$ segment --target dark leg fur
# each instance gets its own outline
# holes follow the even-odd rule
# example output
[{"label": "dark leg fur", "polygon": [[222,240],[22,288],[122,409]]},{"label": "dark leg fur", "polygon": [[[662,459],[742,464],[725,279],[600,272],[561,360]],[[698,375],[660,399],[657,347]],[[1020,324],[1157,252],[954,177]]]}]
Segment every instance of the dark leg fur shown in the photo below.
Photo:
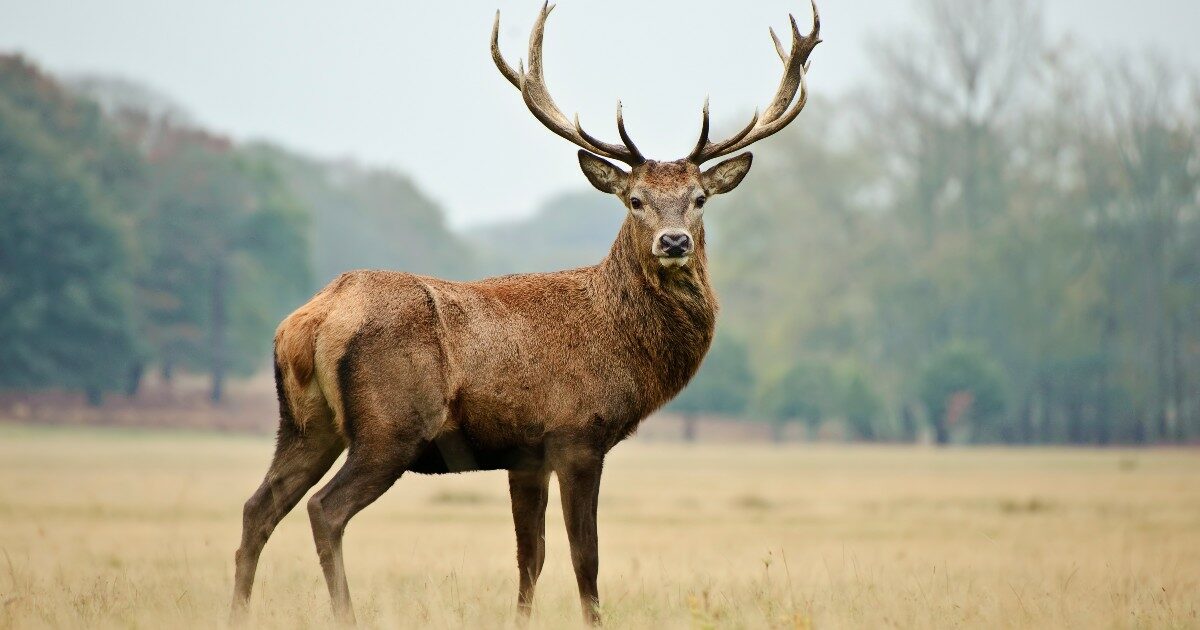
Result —
[{"label": "dark leg fur", "polygon": [[386,444],[380,449],[360,442],[352,446],[346,462],[330,482],[310,499],[308,506],[315,544],[330,594],[335,617],[343,624],[355,624],[355,618],[346,577],[342,549],[342,541],[346,525],[353,516],[377,499],[392,486],[415,456],[418,449],[397,444]]},{"label": "dark leg fur", "polygon": [[536,583],[542,569],[545,557],[545,514],[548,498],[549,471],[509,471],[509,483],[517,545],[519,581],[518,609],[521,616],[526,618],[530,615]]},{"label": "dark leg fur", "polygon": [[247,608],[261,551],[279,522],[320,479],[329,469],[344,447],[342,440],[327,424],[311,427],[309,431],[300,434],[289,417],[285,417],[281,424],[274,458],[261,485],[245,504],[241,545],[235,555],[235,586],[231,610],[231,620],[238,621],[243,617]]},{"label": "dark leg fur", "polygon": [[597,510],[602,464],[601,457],[583,457],[570,460],[556,467],[572,560],[577,580],[584,620],[591,625],[598,625],[600,621],[597,583],[598,565]]}]

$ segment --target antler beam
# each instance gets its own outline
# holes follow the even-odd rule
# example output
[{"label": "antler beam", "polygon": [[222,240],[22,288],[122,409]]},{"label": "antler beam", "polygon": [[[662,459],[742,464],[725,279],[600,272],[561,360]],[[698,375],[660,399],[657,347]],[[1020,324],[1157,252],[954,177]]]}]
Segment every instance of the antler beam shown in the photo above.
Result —
[{"label": "antler beam", "polygon": [[565,116],[552,99],[543,77],[543,44],[545,23],[554,6],[546,2],[541,10],[530,36],[529,51],[529,67],[527,73],[522,63],[516,71],[505,61],[500,51],[498,42],[500,14],[497,10],[491,38],[491,53],[496,66],[505,78],[521,92],[524,101],[532,114],[544,125],[554,133],[588,151],[635,166],[644,163],[645,159],[626,132],[620,101],[617,107],[617,127],[623,144],[619,145],[600,140],[583,130],[577,113],[572,122]]},{"label": "antler beam", "polygon": [[[809,35],[801,35],[794,16],[789,15],[792,32],[792,45],[790,53],[785,52],[781,42],[771,28],[770,33],[777,52],[784,64],[784,72],[776,92],[765,111],[760,114],[757,110],[746,127],[726,140],[716,143],[709,142],[710,121],[708,101],[705,102],[700,137],[688,159],[697,164],[737,151],[777,132],[792,122],[805,107],[808,95],[806,80],[810,53],[820,41],[820,18],[814,0],[812,4],[813,26]],[[796,101],[797,91],[800,95]]]}]

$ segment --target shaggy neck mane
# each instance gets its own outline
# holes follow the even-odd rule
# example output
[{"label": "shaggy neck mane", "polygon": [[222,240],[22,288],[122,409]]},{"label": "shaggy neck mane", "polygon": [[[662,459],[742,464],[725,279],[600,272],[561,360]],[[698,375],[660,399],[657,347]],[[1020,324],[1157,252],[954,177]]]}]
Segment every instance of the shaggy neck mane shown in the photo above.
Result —
[{"label": "shaggy neck mane", "polygon": [[717,303],[709,282],[703,227],[693,233],[697,246],[688,264],[682,267],[664,267],[649,252],[649,243],[640,243],[635,237],[632,219],[626,218],[608,256],[596,267],[592,293],[612,319],[617,334],[640,356],[651,358],[655,365],[644,381],[648,407],[652,410],[665,403],[682,389],[694,374],[710,345],[714,331]]}]

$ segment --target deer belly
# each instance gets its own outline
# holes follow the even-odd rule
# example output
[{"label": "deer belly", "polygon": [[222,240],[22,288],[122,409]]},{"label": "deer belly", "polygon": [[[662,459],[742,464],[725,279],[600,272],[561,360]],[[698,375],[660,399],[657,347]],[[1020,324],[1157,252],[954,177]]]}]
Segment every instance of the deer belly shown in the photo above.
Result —
[{"label": "deer belly", "polygon": [[408,470],[422,474],[439,474],[486,470],[535,470],[541,467],[544,458],[541,446],[516,445],[496,447],[481,444],[463,431],[453,430],[440,435],[428,443]]}]

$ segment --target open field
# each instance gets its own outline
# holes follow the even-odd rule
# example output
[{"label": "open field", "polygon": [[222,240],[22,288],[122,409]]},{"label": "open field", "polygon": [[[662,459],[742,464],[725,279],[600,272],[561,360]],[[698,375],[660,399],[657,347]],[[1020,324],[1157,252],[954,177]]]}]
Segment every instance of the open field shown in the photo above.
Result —
[{"label": "open field", "polygon": [[[609,461],[601,497],[601,592],[609,627],[1200,627],[1200,454],[1188,451],[1003,450],[860,447],[674,446],[633,442],[617,447]],[[271,454],[270,439],[212,434],[0,427],[0,627],[212,627],[224,624],[242,503],[256,486]],[[361,624],[388,627],[515,627],[515,557],[503,472],[434,477],[409,476],[351,523],[346,540],[347,566]],[[255,625],[262,627],[325,627],[329,622],[328,602],[302,508],[284,520],[265,552],[253,603]],[[561,517],[552,498],[548,526],[548,554],[532,627],[577,625],[579,617]]]}]

